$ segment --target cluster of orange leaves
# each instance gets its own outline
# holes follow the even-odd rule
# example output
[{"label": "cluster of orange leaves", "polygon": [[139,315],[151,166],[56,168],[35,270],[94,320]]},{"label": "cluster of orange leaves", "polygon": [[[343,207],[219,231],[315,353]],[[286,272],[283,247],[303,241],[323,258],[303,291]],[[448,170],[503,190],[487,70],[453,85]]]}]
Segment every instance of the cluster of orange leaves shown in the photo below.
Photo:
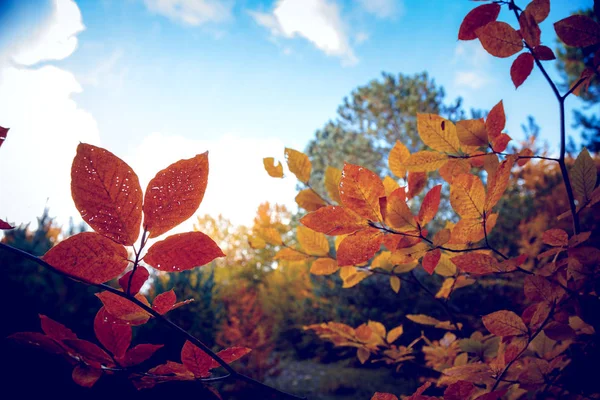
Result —
[{"label": "cluster of orange leaves", "polygon": [[[78,146],[71,170],[71,187],[73,200],[82,217],[95,231],[76,234],[59,243],[48,251],[41,259],[63,274],[87,283],[102,284],[120,276],[118,280],[124,297],[106,290],[96,294],[103,305],[96,316],[94,326],[96,337],[104,349],[94,343],[80,339],[69,329],[45,316],[41,316],[43,334],[35,332],[22,332],[11,335],[13,339],[38,346],[55,353],[62,354],[74,364],[73,380],[80,385],[90,387],[104,374],[125,371],[147,360],[163,345],[141,344],[131,348],[132,328],[146,323],[153,315],[130,300],[134,298],[160,316],[192,300],[178,302],[172,289],[156,296],[151,305],[140,291],[151,274],[141,263],[163,272],[177,272],[204,265],[224,255],[216,243],[202,232],[190,232],[171,235],[154,243],[142,254],[148,238],[155,238],[171,230],[194,214],[201,203],[206,188],[208,175],[208,154],[204,153],[187,160],[181,160],[160,171],[149,183],[143,197],[137,175],[126,163],[105,149],[83,143]],[[157,383],[175,380],[195,380],[209,377],[210,371],[221,364],[187,340],[181,352],[181,363],[171,361],[153,368],[144,373],[134,372],[129,375],[137,389],[153,387]],[[216,354],[228,364],[249,353],[250,349],[243,347],[231,347]],[[133,246],[134,261],[129,259],[126,246]],[[140,235],[140,229],[143,233],[138,249],[134,245]],[[123,275],[129,265],[133,268]]]},{"label": "cluster of orange leaves", "polygon": [[[482,317],[482,324],[491,335],[476,332],[468,338],[459,339],[450,331],[438,342],[425,338],[422,348],[427,366],[442,373],[436,384],[446,388],[443,399],[516,399],[529,391],[557,392],[552,385],[570,361],[565,352],[571,344],[585,341],[595,330],[581,318],[578,295],[598,294],[590,283],[599,275],[600,249],[583,245],[590,238],[590,231],[570,235],[560,228],[544,231],[541,241],[547,249],[536,256],[539,261],[535,270],[525,268],[527,254],[509,258],[491,246],[487,238],[499,218],[495,208],[508,186],[513,169],[525,166],[536,155],[527,147],[510,154],[505,152],[511,139],[504,131],[506,120],[503,103],[499,102],[485,118],[453,122],[433,114],[417,114],[417,127],[421,140],[431,149],[412,153],[398,141],[389,155],[389,170],[406,184],[401,187],[393,177],[381,178],[373,172],[357,165],[345,164],[342,171],[328,166],[324,179],[327,197],[310,187],[311,163],[307,155],[291,149],[284,150],[287,167],[306,187],[296,198],[298,205],[310,213],[300,219],[297,235],[299,247],[289,246],[278,236],[268,242],[283,247],[277,255],[283,260],[313,262],[309,270],[314,274],[340,274],[345,288],[354,286],[373,274],[389,275],[391,288],[397,293],[404,278],[420,265],[429,275],[436,273],[446,278],[435,297],[448,299],[455,290],[474,283],[482,276],[524,273],[523,289],[529,305],[520,314],[503,309]],[[555,58],[551,49],[541,44],[539,24],[549,15],[550,0],[533,0],[523,11],[511,2],[494,2],[476,7],[464,19],[458,36],[462,40],[479,39],[485,50],[495,57],[508,57],[527,50],[516,58],[511,68],[511,76],[516,88],[522,84],[533,69],[534,63]],[[389,333],[402,331],[401,325],[388,333],[381,323],[370,321],[355,328],[334,321],[305,327],[338,346],[356,347],[359,360],[363,363],[370,359],[398,364],[413,359],[415,341],[406,347],[391,344],[400,337]],[[578,156],[569,172],[572,190],[577,198],[577,213],[600,202],[596,165],[585,148]],[[436,217],[440,201],[441,185],[434,186],[424,195],[417,215],[412,212],[409,201],[426,187],[427,173],[435,171],[450,185],[450,204],[459,218],[456,224],[449,222],[432,236],[426,226]],[[556,34],[568,45],[582,47],[600,43],[600,25],[585,16],[572,16],[555,23]],[[453,320],[442,321],[423,314],[406,316],[407,320],[441,329],[462,332],[462,324]],[[508,5],[518,18],[519,30],[497,20],[502,3]],[[263,159],[269,176],[284,177],[283,165],[271,157]],[[570,93],[576,94],[588,84],[594,72],[586,70]],[[423,395],[430,381],[407,399],[419,400],[439,398]],[[376,393],[372,400],[394,400],[397,396],[387,393]],[[330,249],[327,236],[335,236],[335,247]],[[600,2],[596,1],[596,11],[600,10]],[[560,218],[571,216],[568,210]]]}]

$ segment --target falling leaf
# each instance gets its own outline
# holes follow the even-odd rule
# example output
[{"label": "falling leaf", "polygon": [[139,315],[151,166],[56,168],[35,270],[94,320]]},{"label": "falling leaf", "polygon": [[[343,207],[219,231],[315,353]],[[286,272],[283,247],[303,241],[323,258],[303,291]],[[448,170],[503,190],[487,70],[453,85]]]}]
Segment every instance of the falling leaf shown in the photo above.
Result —
[{"label": "falling leaf", "polygon": [[263,158],[263,164],[265,169],[270,176],[276,178],[282,178],[283,176],[283,167],[281,163],[282,162],[278,162],[276,166],[275,161],[273,157],[265,157],[267,158]]}]

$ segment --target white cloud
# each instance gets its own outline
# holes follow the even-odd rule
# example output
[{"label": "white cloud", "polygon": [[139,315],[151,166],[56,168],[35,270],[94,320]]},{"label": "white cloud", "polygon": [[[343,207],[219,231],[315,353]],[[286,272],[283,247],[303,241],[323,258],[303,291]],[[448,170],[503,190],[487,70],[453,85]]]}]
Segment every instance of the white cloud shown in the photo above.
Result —
[{"label": "white cloud", "polygon": [[[152,133],[145,138],[126,160],[138,175],[143,190],[158,171],[181,159],[189,158],[209,150],[209,176],[207,189],[199,209],[196,215],[208,214],[214,216],[221,214],[236,224],[251,225],[258,206],[264,201],[291,205],[296,194],[295,190],[296,180],[291,178],[277,179],[270,177],[264,169],[262,157],[283,155],[284,145],[279,139],[251,139],[230,135],[221,136],[217,139],[202,140],[189,139],[182,136],[159,133]],[[191,229],[196,218],[192,217],[177,230],[184,231]]]},{"label": "white cloud", "polygon": [[229,0],[143,0],[149,10],[155,13],[163,15],[171,19],[188,25],[197,26],[210,22],[224,22],[231,18],[233,5],[233,1]]},{"label": "white cloud", "polygon": [[60,60],[66,58],[74,52],[78,43],[76,35],[85,28],[82,22],[81,12],[73,0],[54,0],[52,14],[44,24],[24,40],[17,42],[16,48],[13,49],[12,60],[18,64],[30,66],[45,60]]},{"label": "white cloud", "polygon": [[32,36],[7,50],[0,62],[0,124],[11,129],[0,151],[0,217],[16,223],[35,222],[37,216],[41,215],[47,200],[52,214],[58,216],[60,223],[66,223],[69,216],[78,216],[70,195],[70,168],[77,144],[81,142],[99,143],[98,127],[91,114],[79,108],[71,96],[82,91],[80,84],[72,73],[50,65],[39,68],[23,67],[50,59],[61,59],[69,56],[77,47],[77,39],[74,35],[83,28],[80,11],[72,0],[54,0],[52,14]]},{"label": "white cloud", "polygon": [[475,71],[457,71],[455,73],[454,84],[458,87],[466,87],[472,89],[478,89],[482,87],[488,83],[486,76],[479,73]]},{"label": "white cloud", "polygon": [[341,18],[339,9],[336,3],[326,0],[279,0],[272,13],[249,12],[258,24],[268,28],[274,37],[281,37],[289,39],[296,37],[301,37],[308,40],[327,55],[334,56],[341,58],[344,65],[354,65],[359,61],[349,43],[346,27]]},{"label": "white cloud", "polygon": [[367,12],[376,16],[376,17],[384,19],[393,17],[399,14],[403,13],[403,5],[401,0],[358,0],[362,8]]},{"label": "white cloud", "polygon": [[466,42],[463,41],[458,43],[455,49],[453,58],[451,63],[454,67],[454,79],[453,83],[456,88],[479,89],[489,84],[493,81],[488,71],[490,64],[490,57],[480,45],[479,42],[474,41]]}]

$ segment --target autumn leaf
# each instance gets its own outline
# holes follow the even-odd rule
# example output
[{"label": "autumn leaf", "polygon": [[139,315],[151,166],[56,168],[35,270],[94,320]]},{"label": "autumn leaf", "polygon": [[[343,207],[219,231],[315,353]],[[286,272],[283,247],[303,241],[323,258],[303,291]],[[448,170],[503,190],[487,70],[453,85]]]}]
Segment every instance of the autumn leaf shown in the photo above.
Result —
[{"label": "autumn leaf", "polygon": [[209,376],[212,363],[212,359],[209,355],[189,341],[186,341],[181,351],[181,359],[183,364],[189,371],[193,373],[195,377],[204,378]]},{"label": "autumn leaf", "polygon": [[339,193],[339,184],[341,180],[342,175],[342,171],[340,169],[328,166],[325,172],[324,185],[331,200],[341,205],[341,199]]},{"label": "autumn leaf", "polygon": [[38,332],[18,332],[8,336],[8,339],[12,339],[19,343],[34,346],[42,349],[48,352],[55,354],[61,354],[65,352],[65,350],[59,343],[48,336]]},{"label": "autumn leaf", "polygon": [[265,169],[270,176],[276,178],[282,178],[283,176],[283,167],[281,163],[282,162],[278,162],[276,166],[275,161],[273,157],[265,157],[267,158],[263,158],[263,164]]},{"label": "autumn leaf", "polygon": [[506,120],[505,113],[502,100],[494,106],[490,111],[485,122],[488,135],[491,140],[501,134],[503,129],[505,128]]},{"label": "autumn leaf", "polygon": [[107,150],[88,144],[80,143],[77,148],[77,153],[73,161],[71,169],[71,190],[73,201],[82,218],[86,222],[97,232],[123,245],[132,245],[138,239],[142,214],[142,191],[137,176],[130,166]]},{"label": "autumn leaf", "polygon": [[8,223],[1,219],[0,220],[0,229],[3,230],[7,230],[14,229],[14,226],[12,226]]},{"label": "autumn leaf", "polygon": [[509,57],[519,52],[523,49],[523,45],[521,35],[506,22],[493,21],[486,25],[475,30],[475,32],[485,50],[490,54],[496,57],[503,58]]},{"label": "autumn leaf", "polygon": [[447,155],[438,152],[426,151],[422,151],[411,154],[404,164],[404,166],[408,171],[419,172],[428,172],[436,170],[444,165],[448,159]]},{"label": "autumn leaf", "polygon": [[483,215],[485,200],[485,189],[479,177],[469,174],[463,174],[456,177],[455,178],[451,187],[450,196],[450,201],[453,208],[461,218],[481,218]]},{"label": "autumn leaf", "polygon": [[527,12],[523,12],[519,17],[520,32],[523,38],[528,45],[533,48],[537,47],[540,43],[541,35],[541,31],[534,17],[531,13]]},{"label": "autumn leaf", "polygon": [[[130,280],[131,279],[130,295],[134,295],[137,294],[149,277],[149,271],[145,267],[138,265],[136,269],[129,271],[121,277],[118,281],[123,291],[127,292]],[[133,275],[133,278],[130,277]]]},{"label": "autumn leaf", "polygon": [[107,353],[97,345],[91,342],[81,339],[66,339],[62,342],[74,352],[75,352],[80,359],[90,365],[99,368],[103,366],[113,367],[115,364],[113,360],[108,353]]},{"label": "autumn leaf", "polygon": [[489,255],[482,253],[471,252],[452,257],[451,260],[461,271],[476,275],[482,275],[494,273],[498,270],[498,263],[496,259]]},{"label": "autumn leaf", "polygon": [[406,202],[406,197],[402,188],[397,189],[388,196],[386,206],[386,223],[390,225],[393,228],[399,230],[416,229],[417,225],[414,217]]},{"label": "autumn leaf", "polygon": [[419,223],[422,227],[424,226],[434,218],[438,211],[440,201],[441,191],[441,185],[436,185],[426,194],[421,204],[420,210],[417,219]]},{"label": "autumn leaf", "polygon": [[143,258],[146,263],[161,271],[176,272],[187,270],[204,265],[219,257],[224,257],[225,255],[213,240],[202,232],[185,232],[187,233],[175,234],[153,244]]},{"label": "autumn leaf", "polygon": [[375,392],[371,399],[372,400],[398,400],[398,397],[393,394],[389,393],[379,392]]},{"label": "autumn leaf", "polygon": [[576,194],[582,198],[586,203],[590,200],[597,181],[597,168],[587,149],[585,147],[576,159],[574,164],[570,171],[569,175],[571,179],[571,185]]},{"label": "autumn leaf", "polygon": [[496,20],[501,9],[500,5],[495,3],[478,6],[470,11],[465,17],[462,22],[459,30],[458,37],[459,40],[473,40],[477,38],[475,31],[479,28],[484,26],[491,22]]},{"label": "autumn leaf", "polygon": [[404,144],[397,140],[395,144],[390,152],[388,160],[388,165],[391,172],[399,178],[404,178],[406,174],[406,169],[403,164],[407,160],[410,155],[410,151],[408,149]]},{"label": "autumn leaf", "polygon": [[403,327],[404,326],[400,325],[390,330],[387,334],[386,340],[388,343],[392,343],[396,341],[403,333]]},{"label": "autumn leaf", "polygon": [[329,244],[326,237],[323,233],[317,232],[311,229],[304,226],[299,226],[296,231],[298,241],[303,250],[307,253],[311,255],[318,256],[327,256],[329,252]]},{"label": "autumn leaf", "polygon": [[83,364],[79,364],[75,366],[72,372],[72,378],[74,382],[78,385],[83,387],[90,388],[97,382],[102,375],[102,370],[98,368],[94,368],[90,366]]},{"label": "autumn leaf", "polygon": [[285,148],[285,158],[286,158],[289,170],[296,176],[298,180],[306,184],[309,180],[312,169],[312,165],[307,155],[303,153],[289,148]]},{"label": "autumn leaf", "polygon": [[473,391],[476,389],[473,383],[465,381],[460,380],[448,386],[444,392],[444,400],[460,400],[469,399]]},{"label": "autumn leaf", "polygon": [[511,138],[507,133],[502,133],[497,136],[493,138],[492,139],[490,143],[493,151],[499,153],[505,151],[511,139]]},{"label": "autumn leaf", "polygon": [[283,248],[278,251],[274,256],[274,260],[297,261],[303,261],[312,257],[300,251],[290,248]]},{"label": "autumn leaf", "polygon": [[6,139],[8,131],[11,129],[9,128],[5,128],[1,126],[0,127],[0,148]]},{"label": "autumn leaf", "polygon": [[161,293],[154,298],[152,305],[152,309],[156,311],[160,314],[165,314],[172,309],[176,302],[176,297],[175,293],[172,288],[171,290]]},{"label": "autumn leaf", "polygon": [[431,275],[440,261],[441,253],[440,249],[434,249],[434,250],[427,252],[424,256],[422,260],[422,265],[424,269],[427,273]]},{"label": "autumn leaf", "polygon": [[372,274],[370,272],[359,270],[352,266],[345,266],[340,268],[340,277],[343,282],[342,288],[350,288],[355,286],[363,280]]},{"label": "autumn leaf", "polygon": [[351,209],[363,218],[373,221],[381,221],[382,217],[380,212],[379,199],[385,196],[385,189],[381,180],[376,174],[369,170],[356,165],[346,163],[344,166],[340,183],[340,196],[344,206]]},{"label": "autumn leaf", "polygon": [[301,223],[310,229],[332,236],[348,234],[364,228],[368,226],[368,222],[351,210],[340,206],[327,206],[308,214],[299,220]]},{"label": "autumn leaf", "polygon": [[515,59],[511,67],[510,72],[512,81],[516,88],[522,85],[531,73],[533,69],[534,63],[534,57],[529,53],[522,53]]},{"label": "autumn leaf", "polygon": [[488,188],[484,208],[488,212],[495,206],[502,196],[508,186],[510,177],[511,170],[516,159],[515,156],[508,156],[498,167],[493,175],[488,180]]},{"label": "autumn leaf", "polygon": [[365,262],[371,259],[380,248],[383,240],[383,233],[376,229],[368,228],[347,236],[340,244],[337,253],[337,259],[339,267],[346,266],[357,265]]},{"label": "autumn leaf", "polygon": [[144,219],[144,228],[150,233],[148,238],[155,238],[170,230],[186,220],[194,214],[202,201],[206,189],[209,169],[208,151],[189,159],[180,160],[160,171],[156,175],[149,183],[145,192],[143,205]]},{"label": "autumn leaf", "polygon": [[[241,358],[253,350],[249,348],[236,346],[237,347],[231,347],[217,352],[217,356],[221,358],[225,363],[229,364]],[[221,365],[215,360],[213,358],[210,367],[211,369],[219,367]]]},{"label": "autumn leaf", "polygon": [[296,197],[295,200],[298,206],[308,211],[315,211],[322,207],[327,205],[325,201],[312,189],[308,188],[300,191]]},{"label": "autumn leaf", "polygon": [[115,278],[125,270],[128,264],[126,249],[121,245],[106,237],[94,232],[83,232],[65,239],[49,250],[42,258],[46,262],[62,272],[89,282],[98,284],[103,283]]},{"label": "autumn leaf", "polygon": [[[443,179],[447,182],[451,184],[453,183],[455,177],[462,174],[469,173],[471,169],[471,165],[468,160],[462,159],[450,159],[439,169],[439,173]],[[470,158],[472,160],[475,158]],[[480,157],[475,157],[476,158]]]},{"label": "autumn leaf", "polygon": [[[150,314],[136,304],[129,300],[107,291],[94,294],[102,301],[102,302],[107,312],[124,323],[130,324],[135,326],[145,324],[150,318]],[[134,297],[148,306],[150,305],[142,294],[139,293]]]},{"label": "autumn leaf", "polygon": [[393,275],[391,275],[390,278],[390,285],[392,289],[395,293],[398,293],[400,289],[401,285],[401,281],[397,276]]},{"label": "autumn leaf", "polygon": [[102,307],[97,313],[94,319],[94,331],[97,339],[104,347],[116,357],[123,357],[130,345],[132,338],[132,329],[130,325],[125,324],[114,317],[106,311],[105,307]]},{"label": "autumn leaf", "polygon": [[458,121],[456,125],[457,134],[461,147],[467,146],[476,148],[480,147],[487,146],[488,142],[486,127],[484,120],[481,118],[479,119],[466,120]]},{"label": "autumn leaf", "polygon": [[512,311],[505,310],[502,310],[486,315],[482,319],[484,325],[489,332],[500,337],[510,336],[527,335],[528,333],[528,329],[520,317]]},{"label": "autumn leaf", "polygon": [[551,282],[546,278],[542,276],[533,275],[529,275],[524,279],[523,288],[526,298],[532,301],[544,301],[550,304],[557,302],[564,297],[566,293],[564,289],[555,283]]},{"label": "autumn leaf", "polygon": [[130,349],[128,349],[123,357],[119,358],[119,361],[123,366],[128,367],[137,365],[147,360],[158,350],[163,347],[163,345],[145,344],[139,344]]},{"label": "autumn leaf", "polygon": [[551,246],[560,247],[566,247],[568,244],[568,233],[561,229],[549,229],[544,232],[542,237],[543,243],[547,244]]},{"label": "autumn leaf", "polygon": [[429,114],[417,113],[417,127],[419,135],[426,145],[439,152],[443,152],[455,154],[459,152],[459,142],[455,125],[451,121],[434,114]]},{"label": "autumn leaf", "polygon": [[532,0],[527,6],[524,12],[525,12],[533,16],[535,20],[538,24],[542,22],[546,19],[549,14],[550,10],[550,0]]},{"label": "autumn leaf", "polygon": [[329,275],[334,273],[338,271],[339,267],[336,260],[329,258],[319,258],[313,262],[310,269],[310,273],[316,275]]},{"label": "autumn leaf", "polygon": [[554,26],[556,33],[561,40],[569,46],[580,47],[588,47],[600,43],[600,24],[585,15],[572,15],[555,23]]},{"label": "autumn leaf", "polygon": [[553,51],[549,47],[542,45],[539,46],[536,46],[533,51],[533,53],[539,60],[546,61],[557,59]]},{"label": "autumn leaf", "polygon": [[40,314],[39,316],[43,332],[49,337],[59,342],[66,339],[78,339],[75,333],[64,325],[55,321],[48,317],[44,315]]}]

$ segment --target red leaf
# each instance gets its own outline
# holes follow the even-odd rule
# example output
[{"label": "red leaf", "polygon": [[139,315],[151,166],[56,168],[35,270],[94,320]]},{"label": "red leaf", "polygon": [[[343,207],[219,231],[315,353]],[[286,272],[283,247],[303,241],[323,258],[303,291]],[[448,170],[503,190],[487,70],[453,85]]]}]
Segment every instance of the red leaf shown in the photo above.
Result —
[{"label": "red leaf", "polygon": [[507,336],[528,335],[528,330],[522,319],[518,315],[511,311],[505,310],[501,310],[487,315],[482,318],[484,325],[489,332],[497,336],[503,337]]},{"label": "red leaf", "polygon": [[532,301],[544,301],[551,303],[559,301],[566,293],[563,288],[544,277],[535,275],[528,275],[525,279],[523,285],[524,293],[527,298]]},{"label": "red leaf", "polygon": [[[106,291],[96,294],[106,308],[106,311],[114,317],[134,326],[144,324],[149,320],[150,316],[147,312],[137,305],[130,301],[113,293]],[[138,293],[135,297],[145,304],[149,305],[146,299],[143,295]]]},{"label": "red leaf", "polygon": [[371,400],[398,400],[398,397],[393,394],[389,393],[377,392],[372,396]]},{"label": "red leaf", "polygon": [[444,393],[443,400],[462,400],[470,398],[471,393],[476,389],[473,383],[461,380],[454,383],[448,386]]},{"label": "red leaf", "polygon": [[55,340],[60,341],[67,339],[78,339],[75,333],[64,325],[55,321],[44,315],[39,314],[42,329],[47,336]]},{"label": "red leaf", "polygon": [[145,192],[143,208],[144,216],[144,226],[150,233],[149,238],[154,238],[170,230],[186,220],[196,212],[203,198],[206,189],[209,169],[208,158],[208,151],[186,160],[181,160],[160,171],[149,183]]},{"label": "red leaf", "polygon": [[502,133],[491,140],[492,148],[495,152],[502,152],[506,150],[507,146],[511,139],[511,137],[504,133]]},{"label": "red leaf", "polygon": [[90,388],[98,381],[102,374],[102,370],[97,368],[93,368],[84,364],[78,364],[73,370],[72,374],[72,378],[75,383],[83,387]]},{"label": "red leaf", "polygon": [[521,36],[518,31],[517,31],[508,24],[504,22],[493,21],[484,26],[477,29],[476,34],[485,50],[490,54],[496,57],[503,58],[509,57],[519,52],[523,49],[523,45]]},{"label": "red leaf", "polygon": [[363,218],[373,221],[381,221],[382,218],[379,207],[379,199],[385,196],[385,189],[380,177],[368,169],[355,165],[346,163],[344,166],[340,183],[340,197],[344,206],[351,209]]},{"label": "red leaf", "polygon": [[[149,271],[144,267],[138,265],[132,278],[131,283],[130,294],[133,295],[137,294],[141,288],[147,280],[149,276]],[[132,275],[134,270],[129,271],[120,278],[118,282],[124,292],[126,292]]]},{"label": "red leaf", "polygon": [[177,272],[204,265],[219,257],[224,257],[225,255],[214,241],[208,236],[201,232],[187,232],[170,236],[163,240],[155,243],[149,248],[147,253],[143,258],[146,263],[161,271],[172,272]]},{"label": "red leaf", "polygon": [[123,357],[119,358],[119,361],[123,366],[128,367],[137,365],[147,360],[159,349],[163,347],[163,345],[145,344],[140,344],[128,350]]},{"label": "red leaf", "polygon": [[340,267],[344,266],[357,265],[366,262],[371,259],[380,248],[383,240],[383,233],[376,229],[369,228],[364,230],[359,231],[344,238],[340,244],[337,251],[337,260]]},{"label": "red leaf", "polygon": [[168,291],[160,294],[153,300],[152,308],[160,314],[164,314],[171,310],[174,305],[176,301],[176,295],[172,289]]},{"label": "red leaf", "polygon": [[408,185],[408,189],[407,198],[410,199],[414,197],[420,193],[424,188],[427,182],[427,172],[420,172],[408,171],[408,177],[407,181]]},{"label": "red leaf", "polygon": [[522,53],[515,59],[512,65],[510,71],[511,77],[516,89],[524,83],[524,82],[531,73],[533,69],[534,63],[534,57],[529,53]]},{"label": "red leaf", "polygon": [[423,268],[431,275],[435,269],[438,264],[441,257],[441,253],[440,249],[435,249],[433,250],[428,252],[423,256],[422,263]]},{"label": "red leaf", "polygon": [[533,15],[527,12],[522,12],[519,18],[520,31],[523,38],[528,45],[533,48],[541,44],[540,43],[541,31]]},{"label": "red leaf", "polygon": [[543,233],[543,238],[542,236],[543,243],[556,247],[566,247],[568,244],[568,233],[561,229],[549,229]]},{"label": "red leaf", "polygon": [[340,206],[327,206],[308,214],[299,220],[301,223],[312,230],[333,236],[353,233],[368,226],[367,221],[351,210]]},{"label": "red leaf", "polygon": [[84,220],[97,232],[123,245],[131,245],[136,241],[139,234],[142,212],[142,191],[137,176],[130,166],[109,151],[89,144],[81,143],[77,148],[77,153],[73,161],[71,172],[71,192],[76,207]]},{"label": "red leaf", "polygon": [[4,220],[0,219],[0,229],[5,230],[14,229],[14,226],[12,226],[6,222]]},{"label": "red leaf", "polygon": [[190,342],[186,340],[181,352],[181,358],[182,362],[188,370],[194,374],[194,376],[203,378],[209,376],[213,359],[206,353]]},{"label": "red leaf", "polygon": [[7,134],[10,128],[5,128],[1,126],[0,127],[0,148],[7,137]]},{"label": "red leaf", "polygon": [[500,135],[505,127],[506,119],[502,101],[499,101],[490,111],[485,122],[487,133],[488,131],[488,138],[492,139]]},{"label": "red leaf", "polygon": [[535,56],[539,59],[543,61],[552,60],[556,59],[556,57],[553,51],[549,47],[542,45],[535,47],[533,52]]},{"label": "red leaf", "polygon": [[102,307],[95,316],[94,323],[94,328],[95,334],[99,342],[110,352],[117,357],[122,357],[127,350],[131,342],[132,336],[132,329],[130,325],[125,324],[108,313],[104,307]]},{"label": "red leaf", "polygon": [[[218,352],[217,355],[224,361],[229,364],[239,359],[247,354],[253,350],[245,347],[232,347]],[[209,368],[211,369],[221,366],[218,362],[213,359],[211,364]]]},{"label": "red leaf", "polygon": [[475,31],[479,28],[491,22],[496,20],[501,9],[500,5],[495,3],[491,4],[487,4],[476,7],[467,14],[463,20],[460,27],[458,37],[459,40],[473,40],[477,38]]},{"label": "red leaf", "polygon": [[64,348],[60,346],[61,345],[48,336],[38,332],[17,332],[7,337],[16,341],[23,344],[32,345],[40,348],[51,353],[60,354],[65,352]]},{"label": "red leaf", "polygon": [[111,357],[107,353],[94,343],[80,339],[65,339],[63,342],[88,364],[95,367],[100,368],[100,366],[106,366],[111,367],[115,365]]},{"label": "red leaf", "polygon": [[577,47],[588,47],[600,43],[600,24],[588,17],[583,15],[572,15],[555,23],[554,26],[556,32],[559,38],[567,45]]},{"label": "red leaf", "polygon": [[497,262],[495,258],[483,253],[467,253],[458,256],[452,257],[451,260],[461,271],[476,275],[482,275],[494,273],[497,269]]},{"label": "red leaf", "polygon": [[506,394],[507,390],[503,388],[503,390],[494,391],[492,392],[486,393],[475,398],[475,400],[496,400],[500,399]]},{"label": "red leaf", "polygon": [[124,271],[128,264],[126,248],[99,234],[91,232],[83,232],[63,240],[47,252],[42,259],[60,271],[92,283],[104,283],[116,277]]},{"label": "red leaf", "polygon": [[550,10],[550,0],[534,0],[526,6],[525,12],[531,14],[535,20],[538,24],[545,20],[549,14]]},{"label": "red leaf", "polygon": [[419,213],[417,218],[420,225],[423,226],[433,219],[437,213],[440,201],[441,185],[436,185],[426,194],[421,205]]}]

